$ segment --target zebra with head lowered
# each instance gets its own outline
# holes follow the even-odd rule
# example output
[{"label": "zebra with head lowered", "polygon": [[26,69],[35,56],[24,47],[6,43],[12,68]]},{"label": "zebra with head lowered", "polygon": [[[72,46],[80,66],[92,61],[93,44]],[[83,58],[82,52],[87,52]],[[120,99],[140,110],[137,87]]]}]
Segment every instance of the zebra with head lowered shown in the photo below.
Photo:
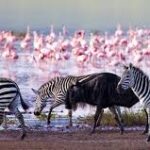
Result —
[{"label": "zebra with head lowered", "polygon": [[[144,109],[147,114],[148,127],[147,125],[148,136],[147,141],[150,141],[150,131],[149,127],[150,123],[150,84],[149,77],[140,69],[134,66],[130,63],[129,67],[126,66],[125,69],[124,73],[122,75],[121,79],[118,84],[117,88],[118,92],[122,93],[123,92],[129,88],[131,88],[136,95],[138,96],[139,100],[143,103]],[[148,112],[146,111],[147,107],[149,109]]]},{"label": "zebra with head lowered", "polygon": [[[43,109],[46,105],[46,102],[48,98],[53,98],[54,101],[50,107],[49,114],[48,113],[47,123],[50,124],[51,113],[53,109],[62,104],[65,104],[65,102],[67,91],[69,88],[71,86],[77,82],[77,81],[80,82],[85,80],[89,78],[94,78],[100,75],[99,73],[94,73],[96,74],[91,74],[83,76],[75,76],[57,77],[52,79],[41,86],[38,90],[32,89],[35,94],[36,94],[36,98],[34,114],[35,115],[37,116],[40,115]],[[120,108],[117,105],[116,107],[111,107],[110,109],[112,113],[113,110],[113,112],[117,118],[121,118]],[[72,126],[72,112],[73,111],[69,110],[69,121],[70,121],[69,125]],[[117,111],[117,115],[116,113]],[[122,124],[121,122],[120,124]]]},{"label": "zebra with head lowered", "polygon": [[9,108],[10,111],[15,114],[16,117],[19,121],[21,125],[22,130],[22,134],[21,139],[23,139],[24,138],[26,134],[24,121],[23,116],[20,111],[19,112],[18,106],[20,103],[21,101],[21,104],[24,110],[28,109],[28,107],[26,103],[24,102],[20,92],[20,90],[18,86],[15,82],[10,79],[4,78],[0,78],[0,125],[2,124],[4,115],[4,110],[7,108]]}]

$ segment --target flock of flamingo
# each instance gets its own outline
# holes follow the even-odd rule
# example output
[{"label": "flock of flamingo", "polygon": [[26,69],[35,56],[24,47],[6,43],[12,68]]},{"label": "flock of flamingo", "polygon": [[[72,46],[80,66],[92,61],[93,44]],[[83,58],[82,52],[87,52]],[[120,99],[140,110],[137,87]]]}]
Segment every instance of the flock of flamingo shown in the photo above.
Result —
[{"label": "flock of flamingo", "polygon": [[[77,66],[80,67],[92,66],[93,67],[99,68],[105,65],[112,67],[121,64],[126,63],[130,61],[137,66],[142,65],[150,66],[150,62],[149,58],[150,52],[150,29],[144,28],[130,28],[127,30],[123,30],[119,24],[115,30],[112,34],[104,33],[92,33],[88,34],[83,30],[79,30],[75,31],[73,35],[68,34],[66,27],[63,27],[62,31],[57,34],[54,29],[53,24],[50,29],[50,33],[46,34],[41,34],[35,31],[31,32],[29,28],[27,28],[27,32],[23,38],[16,36],[11,32],[7,31],[0,31],[0,57],[4,59],[19,59],[20,57],[18,53],[18,49],[22,51],[30,51],[30,60],[38,63],[43,62],[50,63],[67,62],[70,60],[74,61]],[[16,43],[19,43],[19,47],[16,48]]]}]

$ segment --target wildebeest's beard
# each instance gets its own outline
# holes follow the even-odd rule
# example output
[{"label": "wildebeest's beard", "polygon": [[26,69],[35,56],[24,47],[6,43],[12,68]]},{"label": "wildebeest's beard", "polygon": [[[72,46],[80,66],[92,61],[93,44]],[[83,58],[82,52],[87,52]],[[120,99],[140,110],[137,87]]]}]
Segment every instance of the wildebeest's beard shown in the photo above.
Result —
[{"label": "wildebeest's beard", "polygon": [[72,109],[72,106],[70,98],[70,93],[68,91],[66,95],[65,105],[66,109]]},{"label": "wildebeest's beard", "polygon": [[72,91],[70,93],[70,102],[72,106],[72,109],[75,110],[76,110],[79,105],[79,107],[83,107],[87,104],[83,103],[86,102],[84,95],[84,90],[83,89],[78,87],[74,87]]}]

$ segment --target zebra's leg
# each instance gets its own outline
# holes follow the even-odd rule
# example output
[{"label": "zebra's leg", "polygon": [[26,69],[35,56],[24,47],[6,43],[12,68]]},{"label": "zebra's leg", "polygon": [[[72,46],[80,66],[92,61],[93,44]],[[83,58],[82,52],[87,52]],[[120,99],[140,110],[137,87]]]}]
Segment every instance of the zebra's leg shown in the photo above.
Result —
[{"label": "zebra's leg", "polygon": [[[47,124],[50,125],[51,114],[54,108],[55,108],[62,104],[63,103],[54,103],[50,108],[50,110],[48,114],[47,120]],[[57,101],[56,100],[56,102],[57,102]]]},{"label": "zebra's leg", "polygon": [[144,129],[143,134],[149,133],[148,132],[149,128],[148,119],[148,114],[146,109],[144,109],[144,111],[146,115],[146,120],[145,131]]},{"label": "zebra's leg", "polygon": [[25,126],[24,120],[23,116],[17,107],[18,102],[16,98],[11,104],[9,107],[9,110],[13,113],[14,113],[20,124],[22,131],[21,139],[24,139],[26,135]]},{"label": "zebra's leg", "polygon": [[97,106],[96,112],[94,118],[94,125],[91,133],[92,135],[95,131],[95,127],[96,128],[99,116],[102,110],[102,108]]},{"label": "zebra's leg", "polygon": [[123,134],[124,130],[123,124],[123,120],[121,116],[121,112],[119,107],[117,106],[111,106],[113,107],[109,107],[110,111],[115,115],[115,119],[117,122],[119,126],[121,134]]},{"label": "zebra's leg", "polygon": [[4,113],[4,128],[7,129],[7,120],[6,113]]},{"label": "zebra's leg", "polygon": [[50,107],[50,109],[47,120],[47,125],[50,125],[51,114],[53,109],[53,107]]},{"label": "zebra's leg", "polygon": [[0,126],[3,122],[4,116],[4,112],[0,112]]},{"label": "zebra's leg", "polygon": [[15,115],[19,122],[21,127],[22,131],[21,139],[23,140],[24,139],[26,135],[25,126],[23,115],[21,113],[18,109],[19,108],[16,108],[12,110],[10,109]]},{"label": "zebra's leg", "polygon": [[16,118],[19,120],[21,128],[22,128],[22,134],[21,139],[24,139],[26,135],[25,126],[23,115],[21,113],[18,109],[16,109],[15,114]]},{"label": "zebra's leg", "polygon": [[[150,124],[150,107],[148,110],[148,124]],[[148,131],[148,136],[147,140],[149,143],[150,139],[150,127]]]}]

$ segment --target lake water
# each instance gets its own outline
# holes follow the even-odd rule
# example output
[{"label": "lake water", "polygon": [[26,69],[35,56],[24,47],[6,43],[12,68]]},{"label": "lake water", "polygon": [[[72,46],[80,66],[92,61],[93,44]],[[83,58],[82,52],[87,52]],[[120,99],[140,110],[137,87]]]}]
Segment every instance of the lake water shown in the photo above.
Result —
[{"label": "lake water", "polygon": [[[3,77],[7,77],[13,79],[19,85],[20,89],[25,101],[29,103],[30,107],[29,112],[33,113],[34,107],[34,102],[35,96],[31,89],[32,88],[38,89],[42,84],[46,82],[52,78],[56,76],[77,75],[90,74],[90,73],[107,71],[115,73],[120,74],[119,67],[118,69],[105,67],[99,69],[95,68],[90,65],[89,66],[85,68],[81,68],[77,67],[72,57],[69,61],[62,64],[61,62],[57,64],[52,63],[50,64],[46,64],[42,65],[42,67],[37,64],[30,59],[32,56],[32,51],[28,50],[22,50],[19,48],[18,41],[17,43],[16,41],[15,46],[17,49],[19,55],[19,59],[13,60],[5,59],[0,57],[0,71],[1,69],[0,76]],[[54,112],[58,115],[56,116],[62,116],[62,118],[56,118],[52,120],[52,126],[56,126],[61,124],[62,126],[67,124],[68,120],[63,116],[66,116],[68,111],[63,107],[65,106],[61,106],[57,108],[56,108]],[[46,124],[46,120],[42,121],[37,118],[32,114],[25,114],[25,119],[28,123],[28,125],[39,126],[45,126]],[[81,116],[89,115],[94,114],[95,110],[95,108],[93,108],[88,107],[84,110],[80,109],[73,113],[74,120]],[[136,104],[135,106],[130,109],[124,109],[122,110],[133,111],[138,111],[142,108],[140,104]],[[44,111],[48,111],[50,106],[48,104]],[[13,118],[14,120],[14,116],[10,115],[12,116],[8,116],[8,118]],[[20,107],[21,111],[23,110]]]}]

